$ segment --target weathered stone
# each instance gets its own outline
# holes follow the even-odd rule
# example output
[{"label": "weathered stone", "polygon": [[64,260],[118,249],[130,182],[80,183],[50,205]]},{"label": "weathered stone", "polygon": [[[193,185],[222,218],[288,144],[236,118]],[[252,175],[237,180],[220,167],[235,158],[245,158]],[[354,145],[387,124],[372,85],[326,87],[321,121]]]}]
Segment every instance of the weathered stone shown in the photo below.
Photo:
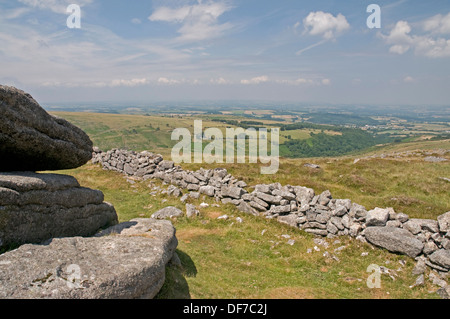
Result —
[{"label": "weathered stone", "polygon": [[352,237],[357,237],[360,233],[362,230],[362,226],[360,224],[356,223],[352,223],[349,228],[349,235]]},{"label": "weathered stone", "polygon": [[2,171],[36,171],[69,169],[76,168],[85,164],[92,158],[93,146],[87,134],[77,127],[65,120],[48,114],[30,95],[13,87],[0,85],[0,112],[1,116],[0,127],[0,167]]},{"label": "weathered stone", "polygon": [[199,180],[197,179],[192,175],[188,173],[184,173],[186,174],[183,174],[183,179],[186,183],[191,184],[198,184],[199,182]]},{"label": "weathered stone", "polygon": [[366,226],[385,226],[387,221],[389,217],[389,211],[386,209],[378,208],[378,207],[374,209],[367,212],[366,219]]},{"label": "weathered stone", "polygon": [[310,228],[321,229],[325,229],[328,227],[324,224],[323,224],[316,222],[308,222],[303,225],[305,229],[306,228]]},{"label": "weathered stone", "polygon": [[331,217],[330,222],[338,228],[338,230],[344,230],[345,228],[342,222],[342,219],[337,217]]},{"label": "weathered stone", "polygon": [[261,212],[263,212],[267,211],[267,208],[259,204],[258,202],[252,200],[248,202],[250,206],[251,206],[257,210]]},{"label": "weathered stone", "polygon": [[40,174],[29,172],[18,172],[16,173],[0,173],[0,239],[2,245],[32,243],[38,243],[53,237],[88,236],[92,235],[100,229],[116,224],[118,220],[114,207],[110,204],[104,202],[103,192],[81,187],[74,177],[56,174]]},{"label": "weathered stone", "polygon": [[283,198],[290,201],[295,199],[296,197],[295,195],[288,191],[284,190],[274,190],[272,193],[272,195],[284,197]]},{"label": "weathered stone", "polygon": [[327,227],[328,228],[326,228],[328,232],[334,235],[337,234],[339,229],[331,222],[328,222]]},{"label": "weathered stone", "polygon": [[241,200],[240,204],[237,207],[238,210],[242,212],[254,215],[258,215],[258,212],[247,203],[245,201]]},{"label": "weathered stone", "polygon": [[255,192],[259,192],[267,194],[271,194],[272,190],[270,186],[268,185],[263,184],[259,184],[255,186]]},{"label": "weathered stone", "polygon": [[189,218],[191,218],[199,215],[200,213],[196,208],[194,205],[188,203],[187,205],[186,203],[186,216]]},{"label": "weathered stone", "polygon": [[174,163],[175,162],[171,161],[162,160],[158,165],[160,169],[165,170],[163,171],[171,169],[174,167]]},{"label": "weathered stone", "polygon": [[404,222],[403,227],[408,230],[415,235],[422,231],[422,230],[426,230],[435,233],[433,232],[438,232],[439,230],[438,222],[433,220],[425,219],[410,219],[405,223]]},{"label": "weathered stone", "polygon": [[437,290],[437,294],[443,299],[450,299],[450,285],[445,286],[447,287],[441,287],[441,288]]},{"label": "weathered stone", "polygon": [[325,191],[319,195],[318,202],[318,204],[326,206],[330,201],[332,198],[331,192],[328,190]]},{"label": "weathered stone", "polygon": [[232,204],[236,206],[240,204],[240,200],[235,199],[231,198],[227,198],[229,197],[225,198],[222,198],[221,201],[223,204]]},{"label": "weathered stone", "polygon": [[315,169],[320,169],[320,166],[316,164],[308,163],[307,163],[302,166]]},{"label": "weathered stone", "polygon": [[424,253],[425,255],[429,255],[431,254],[437,250],[438,250],[438,248],[436,244],[433,241],[429,241],[424,244],[423,254]]},{"label": "weathered stone", "polygon": [[313,189],[300,186],[294,186],[293,189],[296,195],[296,199],[301,205],[305,205],[309,204],[312,200],[314,198],[315,194]]},{"label": "weathered stone", "polygon": [[351,220],[350,219],[350,218],[347,213],[346,215],[345,215],[340,219],[343,226],[347,229],[351,228],[350,227]]},{"label": "weathered stone", "polygon": [[280,214],[289,213],[291,212],[290,205],[286,205],[284,206],[275,206],[271,207],[270,212],[276,214]]},{"label": "weathered stone", "polygon": [[386,227],[401,227],[402,225],[402,223],[400,221],[396,220],[389,220],[388,222],[387,220]]},{"label": "weathered stone", "polygon": [[322,236],[326,236],[328,235],[328,231],[327,230],[319,229],[304,229],[304,231],[309,233],[312,234]]},{"label": "weathered stone", "polygon": [[169,218],[178,217],[183,215],[183,212],[179,209],[175,207],[169,206],[162,209],[157,211],[158,212],[153,213],[151,217],[157,219],[164,219]]},{"label": "weathered stone", "polygon": [[24,245],[17,249],[0,255],[0,298],[9,299],[119,299],[152,298],[158,293],[165,280],[165,267],[172,257],[177,245],[174,228],[169,222],[163,221],[137,219],[117,225],[102,232],[104,236],[86,238],[78,237],[54,239],[43,245]]},{"label": "weathered stone", "polygon": [[438,250],[429,256],[430,261],[434,263],[447,269],[450,269],[450,250],[449,250],[442,249]]},{"label": "weathered stone", "polygon": [[278,216],[277,218],[278,222],[289,225],[289,226],[293,227],[297,227],[298,225],[298,221],[299,217],[294,214],[290,214],[288,215],[282,216]]},{"label": "weathered stone", "polygon": [[348,211],[345,206],[337,205],[335,209],[333,211],[333,215],[336,216],[341,217],[347,214]]},{"label": "weathered stone", "polygon": [[330,219],[333,213],[324,211],[319,214],[317,214],[316,219],[316,221],[322,224],[326,224]]},{"label": "weathered stone", "polygon": [[396,218],[399,222],[404,223],[408,221],[409,220],[409,216],[406,214],[402,213],[398,213],[396,217]]},{"label": "weathered stone", "polygon": [[187,190],[190,191],[199,191],[200,187],[200,185],[196,184],[188,184],[186,187]]},{"label": "weathered stone", "polygon": [[424,273],[426,269],[425,257],[419,257],[415,266],[412,272],[413,275],[420,275]]},{"label": "weathered stone", "polygon": [[354,203],[353,202],[351,208],[349,212],[350,217],[353,217],[357,219],[365,219],[367,214],[367,212],[364,206]]},{"label": "weathered stone", "polygon": [[229,187],[225,186],[221,188],[221,195],[224,197],[230,197],[236,199],[241,199],[242,194],[246,193],[245,192],[244,189],[237,187]]},{"label": "weathered stone", "polygon": [[201,186],[198,190],[200,194],[204,194],[210,197],[213,197],[215,193],[215,188],[212,186]]},{"label": "weathered stone", "polygon": [[350,199],[336,199],[335,204],[337,209],[339,207],[343,207],[345,208],[347,212],[351,209],[351,205],[352,203]]},{"label": "weathered stone", "polygon": [[280,196],[275,196],[259,192],[254,192],[254,195],[264,201],[270,204],[279,205],[282,199],[282,197]]},{"label": "weathered stone", "polygon": [[407,255],[411,257],[415,257],[419,255],[422,251],[424,247],[423,243],[419,240],[414,237],[410,232],[404,229],[387,227],[370,227],[365,230],[364,235],[367,241],[375,245],[386,249],[390,251]]},{"label": "weathered stone", "polygon": [[439,230],[444,233],[446,232],[450,232],[450,211],[446,213],[439,216],[438,216],[437,220],[439,225]]}]

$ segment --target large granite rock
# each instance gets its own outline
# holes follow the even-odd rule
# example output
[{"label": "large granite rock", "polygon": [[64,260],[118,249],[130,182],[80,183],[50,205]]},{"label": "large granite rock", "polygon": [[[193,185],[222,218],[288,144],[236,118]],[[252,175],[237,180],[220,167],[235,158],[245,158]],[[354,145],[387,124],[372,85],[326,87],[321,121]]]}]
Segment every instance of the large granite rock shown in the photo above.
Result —
[{"label": "large granite rock", "polygon": [[44,245],[24,245],[17,249],[0,255],[0,298],[17,299],[110,299],[152,298],[159,292],[165,280],[165,267],[172,257],[178,244],[175,234],[175,229],[170,222],[151,219],[137,219],[114,226],[104,231],[95,237],[86,238],[78,237],[53,239]]},{"label": "large granite rock", "polygon": [[63,119],[49,115],[30,95],[13,87],[0,86],[0,112],[1,116],[0,127],[0,171],[35,171],[69,169],[78,167],[83,165],[92,158],[92,143],[88,136],[80,129]]},{"label": "large granite rock", "polygon": [[386,249],[392,252],[403,254],[407,255],[411,257],[415,257],[419,255],[422,251],[424,247],[423,243],[415,237],[407,230],[393,227],[368,227],[364,232],[365,237],[368,242],[375,245]]},{"label": "large granite rock", "polygon": [[76,179],[70,176],[55,174],[41,174],[30,172],[15,172],[13,173],[0,173],[0,246],[13,245],[28,243],[38,243],[55,237],[90,236],[94,234],[100,229],[116,224],[118,220],[114,207],[108,203],[104,202],[104,197],[101,191],[81,187]]}]

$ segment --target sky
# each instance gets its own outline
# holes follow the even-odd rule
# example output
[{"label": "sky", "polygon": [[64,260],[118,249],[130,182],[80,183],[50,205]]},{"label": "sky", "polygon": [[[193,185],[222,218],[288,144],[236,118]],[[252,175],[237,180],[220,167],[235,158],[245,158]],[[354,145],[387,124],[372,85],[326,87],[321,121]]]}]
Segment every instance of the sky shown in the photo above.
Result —
[{"label": "sky", "polygon": [[[450,0],[369,0],[315,0],[131,0],[0,0],[0,84],[15,86],[30,93],[40,103],[67,103],[100,102],[128,103],[165,100],[182,101],[233,100],[283,101],[303,103],[386,105],[450,105]],[[68,9],[72,3],[80,7],[79,28],[69,28],[77,21]],[[380,20],[373,20],[366,7],[376,3],[380,9]],[[380,22],[380,28],[368,28],[367,19]]]}]

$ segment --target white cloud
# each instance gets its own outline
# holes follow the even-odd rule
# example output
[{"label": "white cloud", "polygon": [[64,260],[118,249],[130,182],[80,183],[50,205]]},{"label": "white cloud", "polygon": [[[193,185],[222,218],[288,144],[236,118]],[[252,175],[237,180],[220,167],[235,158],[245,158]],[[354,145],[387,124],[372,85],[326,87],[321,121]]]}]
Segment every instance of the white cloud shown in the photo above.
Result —
[{"label": "white cloud", "polygon": [[142,23],[142,21],[138,18],[133,18],[131,21],[132,23],[137,25]]},{"label": "white cloud", "polygon": [[411,83],[415,82],[415,79],[414,78],[410,76],[406,76],[403,80],[403,82],[407,83]]},{"label": "white cloud", "polygon": [[50,10],[56,13],[65,14],[67,7],[71,4],[76,4],[82,7],[93,2],[93,0],[75,0],[77,1],[71,0],[17,0],[20,2],[27,5],[32,7],[46,10]]},{"label": "white cloud", "polygon": [[328,40],[335,38],[339,34],[349,29],[350,25],[346,19],[342,14],[338,14],[336,17],[329,13],[326,13],[322,11],[315,12],[310,12],[308,16],[303,20],[303,24],[307,33],[311,35],[319,35]]},{"label": "white cloud", "polygon": [[161,77],[157,80],[158,84],[172,85],[174,84],[178,84],[181,82],[179,81],[174,79],[170,79],[165,77]]},{"label": "white cloud", "polygon": [[241,84],[247,85],[256,84],[264,83],[269,81],[269,77],[265,75],[264,76],[260,76],[249,79],[251,80],[246,79],[242,79],[241,82]]},{"label": "white cloud", "polygon": [[430,33],[423,35],[416,35],[412,34],[412,29],[407,21],[398,21],[388,35],[379,35],[385,40],[386,44],[391,45],[389,51],[396,54],[403,55],[411,49],[413,49],[416,55],[434,58],[450,57],[450,40],[440,37],[433,36],[437,33],[441,34],[446,32],[446,21],[448,15],[444,17],[440,16],[440,17],[435,16],[427,20],[423,23],[425,31],[429,31]]},{"label": "white cloud", "polygon": [[210,79],[210,83],[212,84],[216,84],[221,85],[231,84],[231,81],[229,81],[225,79],[222,77],[215,79],[214,78]]},{"label": "white cloud", "polygon": [[448,14],[444,16],[441,14],[436,15],[428,19],[423,22],[423,27],[425,31],[427,31],[438,34],[450,34],[450,13],[448,13]]},{"label": "white cloud", "polygon": [[111,82],[111,86],[113,87],[120,86],[133,87],[147,84],[150,82],[145,78],[141,78],[143,79],[134,79],[128,80],[124,79],[114,80]]},{"label": "white cloud", "polygon": [[331,84],[331,80],[327,78],[321,78],[323,79],[317,78],[307,78],[301,77],[294,80],[288,79],[286,79],[276,80],[276,83],[281,84],[287,85],[308,86],[314,86],[329,85]]},{"label": "white cloud", "polygon": [[2,18],[9,19],[15,19],[20,17],[25,14],[30,12],[30,8],[26,7],[22,7],[18,8],[10,9],[6,10],[2,10]]},{"label": "white cloud", "polygon": [[150,21],[159,21],[177,23],[182,25],[178,30],[180,34],[179,40],[188,41],[198,41],[217,37],[221,36],[224,32],[233,26],[229,23],[220,24],[218,20],[220,16],[232,8],[224,2],[215,2],[211,1],[204,3],[199,0],[197,4],[177,8],[161,7],[155,10],[149,18]]}]

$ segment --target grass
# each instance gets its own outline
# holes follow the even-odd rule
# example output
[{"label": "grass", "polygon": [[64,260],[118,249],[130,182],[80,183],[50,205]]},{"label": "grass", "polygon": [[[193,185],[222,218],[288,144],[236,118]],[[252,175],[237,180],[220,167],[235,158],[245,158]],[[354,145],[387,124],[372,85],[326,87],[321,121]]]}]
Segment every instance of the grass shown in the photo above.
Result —
[{"label": "grass", "polygon": [[[231,298],[247,299],[252,298],[376,299],[381,298],[409,299],[438,298],[437,294],[429,293],[438,289],[427,280],[423,287],[409,288],[416,279],[410,274],[415,263],[412,259],[385,251],[346,237],[339,238],[339,243],[328,239],[329,248],[318,246],[319,252],[312,249],[316,244],[313,236],[275,221],[242,214],[233,205],[221,205],[217,207],[200,208],[201,215],[195,219],[179,218],[173,220],[179,242],[177,253],[181,261],[182,267],[167,267],[165,284],[157,298],[163,299],[206,298],[214,299]],[[250,185],[279,182],[283,185],[299,185],[313,188],[317,194],[328,189],[335,198],[347,198],[370,209],[377,207],[392,207],[398,212],[404,212],[412,218],[434,218],[450,210],[450,184],[439,177],[450,177],[450,162],[432,163],[423,161],[423,156],[412,156],[404,158],[366,158],[354,163],[357,155],[337,158],[281,159],[279,170],[275,175],[261,175],[258,164],[181,164],[184,169],[225,167],[232,175]],[[192,129],[192,118],[178,118],[113,115],[102,115],[58,113],[87,131],[96,146],[109,145],[116,147],[138,145],[137,151],[145,149],[162,154],[169,160],[168,136],[175,126]],[[160,208],[172,205],[185,210],[179,199],[164,195],[151,195],[153,187],[164,187],[160,181],[131,181],[118,173],[102,170],[99,166],[88,164],[77,169],[60,172],[76,177],[82,186],[102,190],[106,200],[115,206],[120,222],[139,217],[149,217]],[[362,157],[375,154],[416,150],[450,149],[450,141],[417,141],[375,148],[368,154],[358,154]],[[395,276],[381,275],[381,289],[367,288],[368,268],[371,263],[397,271]],[[203,201],[213,204],[212,199],[203,197],[198,200],[189,200],[198,207]],[[226,127],[218,122],[208,123],[205,117],[203,127]],[[320,165],[320,170],[303,167],[306,162]],[[282,235],[288,235],[296,242],[291,247]],[[218,220],[217,217],[224,214],[230,216],[230,220]],[[325,251],[336,256],[338,260],[323,256]],[[338,253],[333,251],[342,245],[346,247]],[[243,223],[236,222],[236,217],[242,217]]]},{"label": "grass", "polygon": [[[251,299],[255,298],[274,299],[339,299],[343,298],[360,299],[389,298],[401,299],[436,298],[437,294],[428,292],[438,290],[428,282],[423,287],[409,288],[415,282],[415,277],[410,274],[415,262],[408,257],[392,254],[385,251],[346,237],[339,238],[340,243],[328,238],[329,249],[319,246],[320,252],[307,253],[308,248],[316,246],[313,236],[275,221],[239,213],[233,205],[221,205],[217,208],[211,205],[206,208],[199,208],[201,213],[199,217],[190,220],[184,217],[173,220],[179,243],[177,251],[182,264],[182,268],[168,267],[166,271],[166,283],[157,298],[164,299],[200,298],[205,299]],[[178,199],[165,195],[154,196],[150,195],[153,186],[164,187],[160,181],[151,181],[130,183],[124,176],[115,172],[101,170],[99,166],[89,164],[77,169],[59,172],[75,176],[82,186],[103,190],[106,200],[114,205],[121,221],[125,221],[138,217],[150,217],[152,213],[163,207],[172,205],[184,210],[184,206]],[[368,276],[367,267],[373,263],[398,271],[393,280],[387,275],[381,275],[381,289],[368,289],[366,282]],[[198,207],[201,202],[214,203],[212,199],[203,197],[198,200],[189,200]],[[339,261],[323,256],[325,250],[338,257]],[[287,244],[287,239],[281,235],[288,235],[296,241],[292,246]],[[217,217],[224,214],[231,217],[227,220],[218,220]],[[346,246],[341,252],[334,252],[335,248]],[[242,217],[243,223],[236,222],[236,217]],[[369,252],[367,256],[361,257],[362,252]],[[406,261],[406,265],[402,266],[399,261]]]}]

